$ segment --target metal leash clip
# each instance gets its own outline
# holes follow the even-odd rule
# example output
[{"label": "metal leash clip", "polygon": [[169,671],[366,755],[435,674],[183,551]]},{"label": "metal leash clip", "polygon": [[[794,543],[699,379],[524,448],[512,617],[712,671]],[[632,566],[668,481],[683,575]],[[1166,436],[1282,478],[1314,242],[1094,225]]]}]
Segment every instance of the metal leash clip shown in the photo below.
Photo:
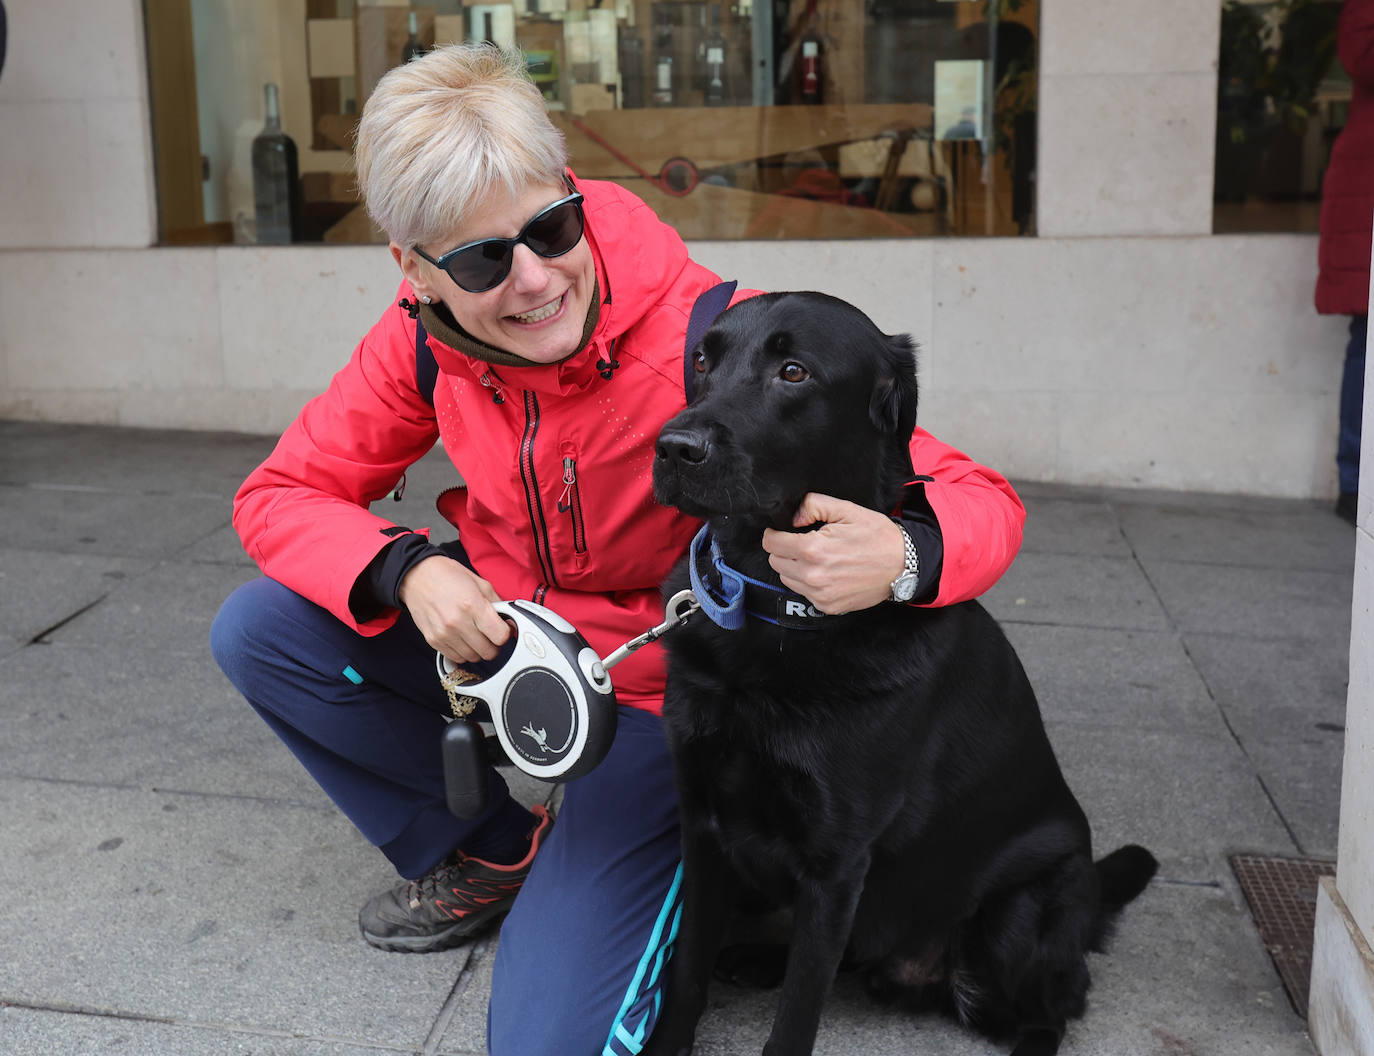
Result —
[{"label": "metal leash clip", "polygon": [[642,647],[655,641],[684,622],[701,608],[699,600],[692,590],[684,589],[673,595],[668,601],[665,607],[665,618],[663,622],[620,646],[601,661],[602,669],[608,670]]}]

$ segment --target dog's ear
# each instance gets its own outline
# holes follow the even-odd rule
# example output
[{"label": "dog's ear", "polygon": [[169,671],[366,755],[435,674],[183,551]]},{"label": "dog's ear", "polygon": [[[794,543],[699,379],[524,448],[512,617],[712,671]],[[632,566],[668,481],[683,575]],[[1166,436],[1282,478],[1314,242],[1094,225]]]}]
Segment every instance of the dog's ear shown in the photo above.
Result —
[{"label": "dog's ear", "polygon": [[885,348],[884,369],[870,399],[870,418],[880,431],[906,438],[915,428],[918,397],[916,374],[915,346],[908,335],[882,335]]}]

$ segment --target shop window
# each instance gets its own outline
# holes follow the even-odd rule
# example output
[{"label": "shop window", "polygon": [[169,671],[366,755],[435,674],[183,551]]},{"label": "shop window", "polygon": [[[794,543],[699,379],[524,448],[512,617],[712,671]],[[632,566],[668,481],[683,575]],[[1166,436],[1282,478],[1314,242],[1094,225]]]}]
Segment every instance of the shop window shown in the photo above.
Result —
[{"label": "shop window", "polygon": [[1221,14],[1214,195],[1214,228],[1215,232],[1280,231],[1316,232],[1318,225],[1322,180],[1333,143],[1345,123],[1352,85],[1336,54],[1340,0],[1225,0]]},{"label": "shop window", "polygon": [[[519,48],[568,142],[578,176],[613,180],[639,194],[687,238],[754,239],[1012,235],[1034,233],[1038,0],[514,0],[504,3],[296,0],[251,4],[221,0],[145,0],[161,232],[164,243],[294,241],[341,243],[382,241],[357,199],[348,149],[359,112],[380,76],[416,51],[471,38]],[[275,106],[281,128],[270,158],[282,174],[295,164],[289,192],[275,197],[294,219],[260,219],[254,200],[254,139],[258,139],[260,198],[268,105]]]}]

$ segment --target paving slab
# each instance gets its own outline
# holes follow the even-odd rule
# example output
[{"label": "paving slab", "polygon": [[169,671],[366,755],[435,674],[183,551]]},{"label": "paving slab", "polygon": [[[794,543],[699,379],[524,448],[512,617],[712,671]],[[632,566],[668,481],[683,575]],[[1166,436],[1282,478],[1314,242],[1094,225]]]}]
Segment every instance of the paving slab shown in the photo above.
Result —
[{"label": "paving slab", "polygon": [[1149,577],[1173,620],[1183,631],[1225,634],[1261,639],[1349,642],[1353,581],[1350,573],[1273,568],[1237,567],[1158,560],[1149,566]]},{"label": "paving slab", "polygon": [[[117,1014],[281,1032],[350,1043],[418,1047],[427,1036],[468,956],[466,948],[417,958],[375,951],[357,937],[356,910],[370,894],[394,880],[386,864],[340,815],[275,803],[0,778],[0,812],[5,818],[6,853],[0,856],[0,885],[7,893],[0,914],[0,948],[25,951],[23,958],[0,961],[0,1002],[94,1008]],[[35,935],[32,922],[61,920],[64,926]]]},{"label": "paving slab", "polygon": [[1344,728],[1348,687],[1349,642],[1345,636],[1315,639],[1284,637],[1255,638],[1195,632],[1186,635],[1187,652],[1241,742],[1310,737],[1314,732],[1337,733]]},{"label": "paving slab", "polygon": [[222,1024],[171,1024],[145,1019],[117,1017],[90,1010],[52,1011],[0,1006],[0,1037],[9,1056],[212,1056],[379,1056],[392,1052],[415,1052],[413,1048],[364,1046],[327,1039],[316,1039],[280,1032],[239,1028]]},{"label": "paving slab", "polygon": [[1055,493],[1051,494],[1020,494],[1027,511],[1021,553],[1083,554],[1123,558],[1131,557],[1131,549],[1122,531],[1112,504],[1099,497]]},{"label": "paving slab", "polygon": [[1139,566],[1130,558],[1033,552],[1022,554],[997,584],[980,599],[998,620],[1008,621],[1146,630],[1167,630],[1170,624],[1157,596]]},{"label": "paving slab", "polygon": [[128,649],[121,646],[34,645],[5,662],[0,687],[0,712],[6,716],[4,738],[0,740],[0,774],[287,800],[330,807],[319,787],[215,666],[206,649],[200,654]]},{"label": "paving slab", "polygon": [[1092,826],[1095,852],[1100,855],[1126,843],[1138,843],[1149,849],[1161,862],[1161,876],[1170,880],[1213,884],[1229,872],[1224,856],[1236,850],[1283,854],[1296,854],[1298,848],[1265,794],[1252,764],[1232,739],[1148,730],[1131,731],[1055,722],[1047,727],[1067,782],[1079,800]]},{"label": "paving slab", "polygon": [[1178,636],[1172,631],[1123,630],[1007,622],[1003,627],[1022,660],[1047,721],[1112,725],[1126,738],[1134,730],[1188,731],[1218,738],[1227,732],[1221,713]]},{"label": "paving slab", "polygon": [[1337,852],[1343,755],[1343,737],[1337,733],[1317,731],[1300,739],[1250,741],[1245,744],[1245,750],[1274,805],[1295,840],[1301,856],[1334,860]]},{"label": "paving slab", "polygon": [[225,565],[184,562],[163,562],[134,577],[129,577],[97,605],[91,607],[50,635],[53,642],[66,646],[109,646],[126,648],[131,654],[171,652],[201,657],[212,665],[209,649],[209,629],[222,602],[237,586],[259,575],[253,566],[235,564]]},{"label": "paving slab", "polygon": [[30,485],[0,485],[0,537],[10,546],[40,551],[137,557],[161,557],[192,546],[228,522],[231,511],[220,494],[173,495],[149,493],[95,485]]},{"label": "paving slab", "polygon": [[163,430],[6,421],[0,423],[0,482],[12,484],[51,484],[82,485],[108,489],[117,480],[121,491],[171,495],[231,495],[249,471],[268,455],[276,444],[276,436],[180,430]]},{"label": "paving slab", "polygon": [[37,552],[0,544],[0,636],[17,643],[25,643],[112,593],[123,584],[153,567],[151,561],[124,557]]},{"label": "paving slab", "polygon": [[[256,571],[256,565],[244,550],[238,535],[231,524],[227,524],[178,553],[178,559],[187,562],[240,565],[251,568]],[[226,500],[226,510],[230,507]]]},{"label": "paving slab", "polygon": [[1113,504],[1122,530],[1132,549],[1146,562],[1157,559],[1230,565],[1248,565],[1270,569],[1307,569],[1353,573],[1354,534],[1349,525],[1334,517],[1327,506],[1305,501],[1265,500],[1237,501],[1233,507],[1210,505],[1198,508],[1174,498],[1167,502],[1119,501]]}]

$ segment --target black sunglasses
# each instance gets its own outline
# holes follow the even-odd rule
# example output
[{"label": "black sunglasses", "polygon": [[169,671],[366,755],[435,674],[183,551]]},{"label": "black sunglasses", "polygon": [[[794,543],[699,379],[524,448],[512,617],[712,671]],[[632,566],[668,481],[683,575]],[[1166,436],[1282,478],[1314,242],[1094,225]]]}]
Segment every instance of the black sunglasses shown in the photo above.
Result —
[{"label": "black sunglasses", "polygon": [[505,280],[511,269],[515,247],[522,243],[542,258],[553,259],[568,253],[581,241],[584,231],[583,195],[575,191],[538,212],[514,238],[488,238],[468,243],[446,252],[435,260],[417,246],[412,247],[418,256],[445,271],[459,287],[468,292],[479,293],[492,289]]}]

